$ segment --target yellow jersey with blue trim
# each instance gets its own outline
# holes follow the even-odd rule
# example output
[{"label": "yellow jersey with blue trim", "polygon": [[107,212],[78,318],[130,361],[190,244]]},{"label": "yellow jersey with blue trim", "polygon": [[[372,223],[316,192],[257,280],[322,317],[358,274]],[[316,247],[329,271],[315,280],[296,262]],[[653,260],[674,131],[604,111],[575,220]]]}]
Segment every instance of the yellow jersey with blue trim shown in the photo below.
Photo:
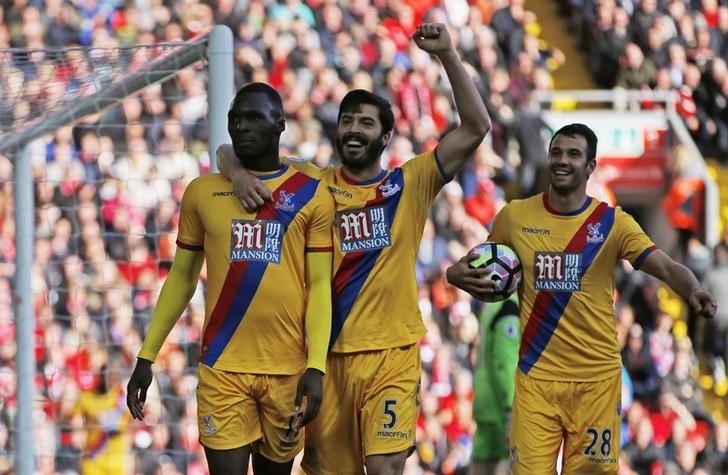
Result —
[{"label": "yellow jersey with blue trim", "polygon": [[74,405],[73,414],[82,416],[87,431],[83,456],[85,460],[104,460],[105,463],[110,463],[113,459],[113,465],[123,467],[125,458],[129,448],[127,429],[131,421],[131,416],[126,407],[126,400],[125,393],[121,387],[117,386],[104,393],[99,393],[94,390],[86,390],[81,392],[79,399]]},{"label": "yellow jersey with blue trim", "polygon": [[519,286],[520,318],[522,334],[519,352],[519,367],[521,371],[536,379],[583,382],[604,380],[620,372],[621,362],[614,315],[615,268],[620,259],[626,259],[637,269],[656,246],[631,216],[619,207],[613,207],[589,197],[578,210],[565,214],[549,207],[547,194],[543,193],[527,199],[511,201],[496,217],[489,240],[506,244],[517,253],[523,268],[523,277]]},{"label": "yellow jersey with blue trim", "polygon": [[300,373],[306,366],[304,318],[306,301],[305,252],[331,252],[334,205],[332,198],[318,179],[284,164],[280,170],[258,176],[272,190],[274,200],[265,204],[257,213],[247,213],[234,195],[232,183],[219,173],[197,178],[190,183],[183,195],[177,244],[183,248],[204,251],[207,269],[206,310],[199,362],[214,368],[234,372],[287,375]]},{"label": "yellow jersey with blue trim", "polygon": [[341,167],[323,169],[322,178],[336,203],[336,213],[333,232],[334,258],[332,332],[330,346],[332,351],[342,353],[395,348],[414,343],[425,334],[425,329],[419,310],[415,269],[417,252],[431,203],[447,180],[434,150],[414,157],[399,168],[382,171],[378,177],[364,182],[358,182],[348,177]]}]

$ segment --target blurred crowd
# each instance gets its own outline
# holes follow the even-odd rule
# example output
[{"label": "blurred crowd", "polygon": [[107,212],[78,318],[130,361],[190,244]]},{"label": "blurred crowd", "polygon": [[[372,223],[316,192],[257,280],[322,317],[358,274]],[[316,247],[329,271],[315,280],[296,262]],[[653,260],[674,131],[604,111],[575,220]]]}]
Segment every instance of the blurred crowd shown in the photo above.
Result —
[{"label": "blurred crowd", "polygon": [[589,65],[599,84],[602,88],[649,89],[661,91],[677,91],[676,111],[681,115],[694,139],[704,155],[715,158],[725,164],[728,156],[728,27],[728,3],[723,0],[560,0],[563,9],[569,13],[572,30],[579,36],[589,59]]},{"label": "blurred crowd", "polygon": [[[14,133],[156,57],[155,48],[112,48],[190,39],[216,24],[227,24],[234,32],[236,86],[252,80],[269,82],[281,92],[288,120],[281,144],[289,153],[324,165],[337,163],[332,147],[339,100],[351,88],[367,88],[385,97],[395,106],[396,130],[384,157],[384,167],[396,167],[415,154],[432,148],[457,118],[440,64],[412,44],[408,37],[422,20],[446,23],[486,103],[495,127],[463,173],[441,190],[426,225],[417,260],[420,306],[428,332],[420,344],[424,372],[416,453],[408,459],[407,474],[464,474],[469,463],[474,427],[472,405],[473,370],[481,304],[446,283],[443,269],[485,238],[494,215],[507,200],[540,191],[548,126],[528,102],[531,92],[553,88],[552,72],[564,61],[563,53],[539,39],[541,24],[520,0],[177,0],[1,0],[0,5],[0,49],[56,47],[77,44],[90,50],[2,52],[0,63],[0,122],[4,134]],[[123,390],[174,252],[180,198],[189,180],[210,170],[206,125],[207,100],[204,68],[192,67],[178,72],[173,80],[150,88],[31,145],[37,204],[33,295],[36,317],[36,449],[40,473],[79,473],[82,460],[100,457],[108,440],[125,448],[123,460],[137,473],[205,473],[204,457],[197,436],[195,392],[198,343],[202,331],[204,274],[197,293],[159,355],[144,422],[131,422],[124,407]],[[618,325],[625,361],[624,473],[694,473],[698,464],[707,473],[728,473],[728,423],[717,420],[701,405],[695,346],[686,332],[677,332],[679,316],[666,310],[665,295],[655,282],[626,267],[619,271]],[[11,156],[0,156],[0,473],[10,469],[16,448],[13,434],[16,411],[15,332],[11,295],[15,255]],[[604,52],[595,63],[595,73],[605,86],[658,86],[679,90],[684,104],[693,66],[700,68],[699,82],[710,77],[719,61],[700,49],[695,56],[687,43],[698,34],[711,2],[660,2],[661,25],[684,3],[682,20],[672,30],[687,55],[683,65],[666,63],[668,81],[629,83],[628,67],[610,66]],[[565,2],[589,43],[613,54],[617,65],[633,50],[628,40],[617,50],[602,45],[596,31],[653,31],[629,26],[653,0],[584,2]],[[728,315],[717,318],[712,355],[717,375],[725,358]],[[705,279],[726,279],[726,263],[714,267],[708,250]],[[696,113],[697,127],[684,115],[697,140],[709,122]],[[687,37],[688,22],[696,33]],[[718,129],[720,118],[709,114]]]}]

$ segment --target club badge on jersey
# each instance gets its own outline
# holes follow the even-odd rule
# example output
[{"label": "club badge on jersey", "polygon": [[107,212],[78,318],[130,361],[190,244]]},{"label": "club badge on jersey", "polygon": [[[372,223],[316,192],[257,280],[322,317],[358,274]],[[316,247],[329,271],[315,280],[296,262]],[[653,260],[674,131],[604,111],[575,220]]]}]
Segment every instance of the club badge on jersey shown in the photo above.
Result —
[{"label": "club badge on jersey", "polygon": [[295,195],[294,193],[288,193],[284,190],[280,190],[274,205],[276,209],[288,212],[292,212],[295,210],[295,206],[293,202]]}]

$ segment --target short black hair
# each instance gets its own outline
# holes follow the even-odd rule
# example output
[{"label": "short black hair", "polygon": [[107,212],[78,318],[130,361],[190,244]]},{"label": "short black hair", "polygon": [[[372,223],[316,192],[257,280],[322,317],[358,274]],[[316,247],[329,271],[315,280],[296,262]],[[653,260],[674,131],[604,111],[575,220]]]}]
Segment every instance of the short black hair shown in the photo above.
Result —
[{"label": "short black hair", "polygon": [[554,133],[549,144],[549,150],[550,150],[555,137],[559,135],[564,135],[572,138],[579,136],[584,137],[587,143],[587,161],[594,161],[596,158],[596,153],[598,140],[596,134],[586,125],[579,123],[573,123],[562,127]]},{"label": "short black hair", "polygon": [[245,94],[261,93],[267,96],[270,101],[278,108],[281,114],[283,114],[283,103],[280,95],[273,87],[268,84],[260,82],[253,82],[247,84],[239,89],[236,94],[232,103],[234,106]]},{"label": "short black hair", "polygon": [[347,112],[356,112],[360,105],[367,104],[377,107],[379,114],[379,119],[382,126],[382,135],[391,132],[394,126],[394,116],[391,105],[387,100],[380,96],[362,89],[356,89],[347,93],[344,97],[341,102],[337,119],[337,124],[341,119],[342,115]]}]

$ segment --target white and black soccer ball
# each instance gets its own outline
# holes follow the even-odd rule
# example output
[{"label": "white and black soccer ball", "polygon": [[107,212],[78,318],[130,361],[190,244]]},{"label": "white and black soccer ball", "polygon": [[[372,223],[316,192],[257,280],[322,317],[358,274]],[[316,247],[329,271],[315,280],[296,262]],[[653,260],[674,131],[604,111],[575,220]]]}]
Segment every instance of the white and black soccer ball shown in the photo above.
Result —
[{"label": "white and black soccer ball", "polygon": [[487,301],[496,302],[507,299],[517,288],[522,276],[522,267],[517,255],[511,248],[503,244],[489,241],[480,244],[471,249],[470,253],[478,256],[469,262],[469,267],[482,269],[485,268],[490,270],[490,274],[484,276],[484,278],[492,280],[496,282],[496,286],[491,298]]}]

